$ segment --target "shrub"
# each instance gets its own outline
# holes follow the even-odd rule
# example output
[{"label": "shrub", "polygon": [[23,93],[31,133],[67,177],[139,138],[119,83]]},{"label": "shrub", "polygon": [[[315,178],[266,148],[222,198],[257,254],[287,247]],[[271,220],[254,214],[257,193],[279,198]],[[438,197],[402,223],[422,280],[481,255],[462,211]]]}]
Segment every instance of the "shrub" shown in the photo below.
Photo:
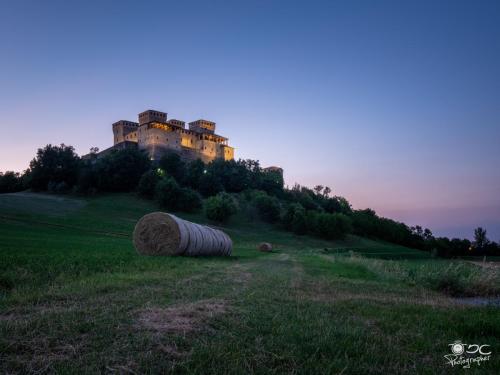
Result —
[{"label": "shrub", "polygon": [[350,233],[352,230],[352,226],[351,221],[349,217],[343,214],[337,213],[332,214],[326,213],[318,213],[310,217],[315,221],[308,223],[308,228],[314,233],[326,239],[340,239],[344,238],[346,234]]},{"label": "shrub", "polygon": [[291,203],[286,209],[285,213],[283,217],[283,223],[286,229],[292,231],[297,234],[304,234],[307,232],[306,217],[305,209],[298,203]]},{"label": "shrub", "polygon": [[281,206],[279,201],[277,198],[268,196],[267,194],[263,194],[256,197],[254,201],[256,207],[258,211],[261,218],[266,221],[272,223],[277,221],[280,219],[281,211]]},{"label": "shrub", "polygon": [[228,221],[229,217],[237,212],[237,207],[234,199],[228,194],[223,192],[207,199],[205,206],[205,213],[207,218],[214,221],[223,222]]},{"label": "shrub", "polygon": [[142,196],[146,198],[152,199],[154,197],[155,193],[156,186],[161,179],[160,175],[159,175],[157,170],[151,170],[144,173],[141,177],[138,184],[138,193]]},{"label": "shrub", "polygon": [[165,177],[160,180],[156,186],[155,193],[155,197],[161,207],[165,209],[175,211],[180,208],[179,202],[179,198],[182,194],[182,190],[175,180],[171,177]]},{"label": "shrub", "polygon": [[202,206],[202,200],[200,194],[192,189],[188,188],[182,188],[181,193],[179,197],[178,208],[179,210],[187,212],[194,212],[199,210]]},{"label": "shrub", "polygon": [[48,192],[58,194],[65,194],[69,192],[69,187],[64,181],[57,183],[53,181],[50,181],[47,188]]},{"label": "shrub", "polygon": [[192,189],[180,187],[178,183],[171,177],[164,177],[156,184],[155,193],[155,197],[161,207],[168,210],[175,211],[193,212],[201,208],[202,202],[200,195]]}]

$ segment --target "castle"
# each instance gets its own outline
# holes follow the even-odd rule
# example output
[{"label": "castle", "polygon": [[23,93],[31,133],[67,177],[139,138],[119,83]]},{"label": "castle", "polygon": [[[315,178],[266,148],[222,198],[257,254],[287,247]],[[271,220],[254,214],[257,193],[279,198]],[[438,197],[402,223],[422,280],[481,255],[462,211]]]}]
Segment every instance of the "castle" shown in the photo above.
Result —
[{"label": "castle", "polygon": [[166,152],[173,151],[178,153],[185,160],[191,160],[200,159],[206,163],[219,158],[226,160],[234,160],[234,148],[228,145],[228,139],[215,133],[216,123],[206,120],[200,119],[189,123],[187,129],[184,121],[173,119],[167,120],[167,113],[154,110],[146,110],[138,115],[138,122],[134,122],[123,120],[118,121],[112,124],[114,143],[112,147],[100,153],[100,155],[105,154],[114,149],[119,149],[131,147],[136,147],[147,152],[151,160],[155,161],[160,159]]}]

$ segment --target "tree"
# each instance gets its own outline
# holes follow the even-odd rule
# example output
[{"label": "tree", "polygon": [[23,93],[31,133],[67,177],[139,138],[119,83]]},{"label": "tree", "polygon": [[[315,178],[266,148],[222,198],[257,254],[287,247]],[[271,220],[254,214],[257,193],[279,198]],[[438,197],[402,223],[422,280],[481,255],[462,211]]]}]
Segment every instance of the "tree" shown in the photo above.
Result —
[{"label": "tree", "polygon": [[352,231],[352,226],[351,219],[347,216],[343,214],[339,213],[330,214],[328,213],[319,213],[315,219],[315,228],[313,228],[314,232],[320,236],[326,239],[341,239],[345,237],[349,233]]},{"label": "tree", "polygon": [[208,219],[219,222],[224,222],[228,220],[232,215],[236,213],[237,209],[236,203],[233,198],[228,193],[222,192],[215,196],[208,198],[205,205],[205,213]]},{"label": "tree", "polygon": [[181,187],[178,184],[172,177],[168,176],[163,178],[157,183],[156,188],[155,197],[161,207],[168,210],[176,211],[180,208],[179,199],[182,193]]},{"label": "tree", "polygon": [[50,144],[42,148],[38,149],[36,157],[30,162],[30,166],[27,172],[27,182],[29,187],[35,190],[47,190],[49,183],[56,184],[64,183],[70,188],[77,182],[79,170],[81,165],[81,161],[72,146],[66,146],[64,143],[57,147]]},{"label": "tree", "polygon": [[268,222],[274,223],[280,219],[281,211],[281,206],[279,200],[275,197],[268,196],[267,194],[263,193],[255,198],[255,205],[262,219]]},{"label": "tree", "polygon": [[23,187],[22,178],[18,172],[7,171],[4,173],[0,173],[0,193],[10,193],[20,191],[24,188]]},{"label": "tree", "polygon": [[206,165],[199,159],[189,162],[186,166],[186,175],[184,181],[185,185],[189,186],[194,189],[199,189],[201,180],[203,176],[206,171]]},{"label": "tree", "polygon": [[178,210],[186,212],[195,212],[201,209],[202,205],[202,199],[199,193],[192,189],[185,187],[181,189],[180,195],[178,199]]},{"label": "tree", "polygon": [[283,216],[283,221],[284,227],[288,230],[292,231],[297,234],[305,234],[307,231],[306,217],[305,210],[299,203],[290,203],[287,207]]},{"label": "tree", "polygon": [[282,173],[278,171],[269,170],[261,173],[260,184],[260,189],[266,192],[270,195],[277,196],[281,196],[283,192],[284,182]]},{"label": "tree", "polygon": [[199,182],[198,190],[203,196],[207,197],[215,195],[224,190],[224,187],[219,177],[212,172],[214,171],[208,170],[206,173],[204,172],[200,179],[200,184]]},{"label": "tree", "polygon": [[487,234],[486,230],[481,227],[479,227],[474,230],[474,248],[481,252],[488,245],[489,241],[486,235],[488,235]]},{"label": "tree", "polygon": [[181,158],[179,154],[175,152],[169,152],[160,158],[158,165],[161,169],[165,171],[166,174],[173,177],[179,184],[183,184],[185,179],[186,173],[186,166],[184,162]]},{"label": "tree", "polygon": [[135,148],[125,148],[127,149],[114,150],[102,158],[98,159],[94,167],[96,173],[98,189],[103,191],[122,192],[132,191],[136,188],[142,175],[151,168],[151,163],[149,158],[146,153]]},{"label": "tree", "polygon": [[316,185],[313,189],[315,192],[317,196],[322,195],[322,192],[324,188],[324,186],[320,185]]},{"label": "tree", "polygon": [[151,170],[144,173],[141,177],[138,184],[138,193],[142,196],[151,199],[155,196],[156,186],[161,179],[161,178],[157,170]]}]

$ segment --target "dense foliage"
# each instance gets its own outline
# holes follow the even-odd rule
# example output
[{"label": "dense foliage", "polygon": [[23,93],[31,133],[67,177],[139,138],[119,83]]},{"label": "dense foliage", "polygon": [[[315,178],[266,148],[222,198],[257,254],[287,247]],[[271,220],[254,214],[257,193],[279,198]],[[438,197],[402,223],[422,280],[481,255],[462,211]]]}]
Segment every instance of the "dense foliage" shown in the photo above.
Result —
[{"label": "dense foliage", "polygon": [[133,191],[136,188],[142,175],[147,171],[151,169],[151,163],[146,153],[134,148],[128,149],[114,150],[103,157],[98,159],[94,164],[87,166],[87,168],[92,168],[95,172],[97,184],[97,189],[102,191],[119,192]]},{"label": "dense foliage", "polygon": [[197,192],[189,188],[180,186],[173,177],[166,176],[161,179],[156,186],[155,197],[161,207],[173,211],[179,211],[192,212],[201,208],[202,204],[201,198]]},{"label": "dense foliage", "polygon": [[82,194],[91,194],[99,192],[123,192],[136,191],[146,199],[155,199],[163,209],[174,211],[197,211],[204,205],[201,196],[206,197],[205,214],[209,219],[220,222],[226,221],[238,211],[243,212],[236,203],[236,198],[245,200],[253,209],[244,213],[256,212],[260,218],[299,235],[307,234],[329,239],[341,239],[350,234],[379,239],[398,244],[431,252],[437,256],[447,257],[473,255],[500,255],[499,244],[489,240],[483,228],[476,228],[474,241],[433,236],[432,232],[419,226],[411,227],[403,223],[379,216],[372,209],[354,210],[345,198],[333,195],[330,187],[319,185],[309,188],[296,184],[291,188],[285,188],[281,171],[262,169],[258,161],[250,160],[225,161],[220,159],[205,164],[200,160],[186,162],[176,153],[167,153],[154,166],[145,153],[135,148],[112,151],[99,157],[95,147],[85,159],[79,158],[72,147],[62,144],[58,146],[48,145],[37,152],[24,176],[11,172],[0,174],[0,192],[13,192],[26,188],[61,193],[72,191]]},{"label": "dense foliage", "polygon": [[208,219],[219,222],[225,222],[233,215],[237,212],[237,206],[233,197],[227,193],[222,192],[207,199],[205,205],[205,213]]},{"label": "dense foliage", "polygon": [[11,171],[7,171],[4,173],[0,173],[0,193],[10,193],[17,192],[23,190],[24,186],[23,182],[22,177],[19,173]]},{"label": "dense foliage", "polygon": [[63,144],[56,146],[50,144],[42,148],[38,149],[36,157],[30,163],[29,168],[26,172],[26,178],[27,184],[32,190],[43,191],[48,190],[50,186],[52,191],[58,187],[72,188],[76,183],[82,162],[72,146],[67,146]]},{"label": "dense foliage", "polygon": [[156,186],[161,179],[160,173],[156,170],[151,170],[144,173],[141,177],[139,181],[137,189],[139,194],[143,197],[151,199],[154,198],[155,193],[156,189]]}]

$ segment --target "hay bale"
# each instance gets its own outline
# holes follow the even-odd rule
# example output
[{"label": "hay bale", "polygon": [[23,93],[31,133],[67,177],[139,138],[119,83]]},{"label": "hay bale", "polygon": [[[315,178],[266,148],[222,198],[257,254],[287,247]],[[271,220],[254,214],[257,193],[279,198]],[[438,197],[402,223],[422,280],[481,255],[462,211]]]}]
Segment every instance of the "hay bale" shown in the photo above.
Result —
[{"label": "hay bale", "polygon": [[219,230],[187,221],[170,214],[161,212],[155,212],[144,216],[137,222],[133,234],[133,242],[136,249],[140,254],[147,255],[187,255],[191,256],[204,255],[230,255],[232,250],[232,242],[228,235]]},{"label": "hay bale", "polygon": [[271,244],[266,242],[263,242],[259,244],[258,249],[259,251],[266,252],[271,252],[272,250],[272,246]]}]

